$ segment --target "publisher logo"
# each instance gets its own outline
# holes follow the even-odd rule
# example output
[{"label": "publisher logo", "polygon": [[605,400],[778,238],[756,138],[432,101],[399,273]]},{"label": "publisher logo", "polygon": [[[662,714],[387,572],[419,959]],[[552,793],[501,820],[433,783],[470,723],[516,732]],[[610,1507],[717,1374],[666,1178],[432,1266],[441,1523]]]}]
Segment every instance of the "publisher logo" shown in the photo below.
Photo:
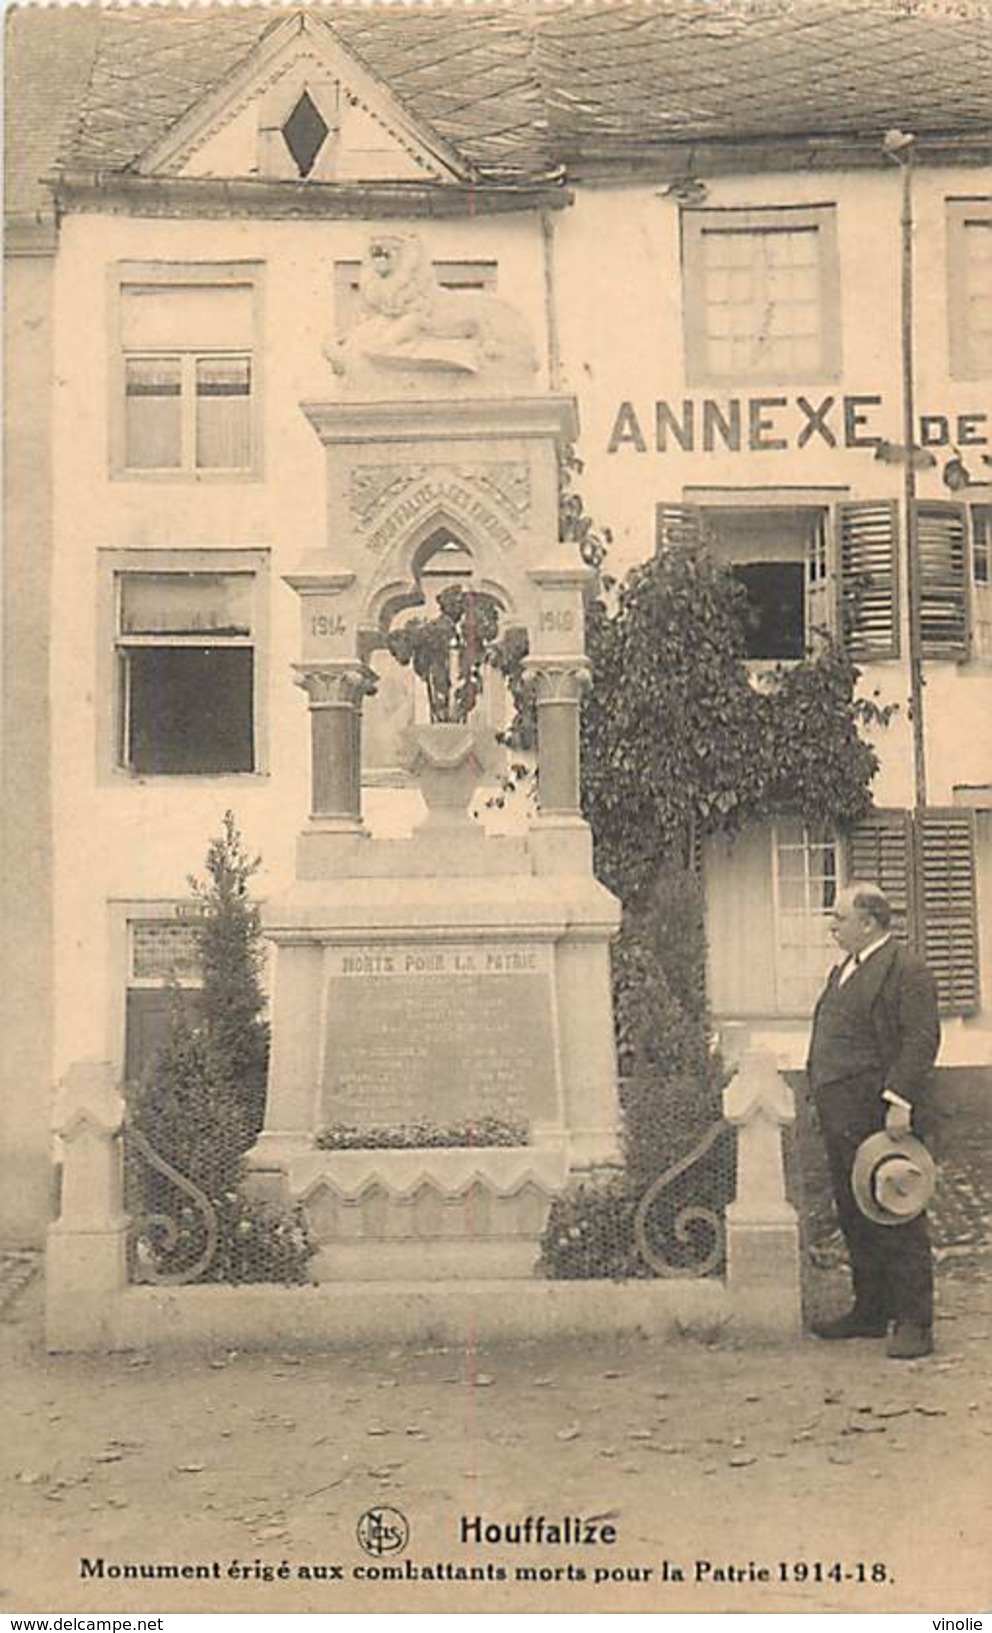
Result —
[{"label": "publisher logo", "polygon": [[363,1513],[357,1525],[357,1539],[364,1552],[375,1557],[398,1553],[404,1549],[409,1539],[409,1525],[404,1515],[398,1509],[388,1506],[377,1506]]}]

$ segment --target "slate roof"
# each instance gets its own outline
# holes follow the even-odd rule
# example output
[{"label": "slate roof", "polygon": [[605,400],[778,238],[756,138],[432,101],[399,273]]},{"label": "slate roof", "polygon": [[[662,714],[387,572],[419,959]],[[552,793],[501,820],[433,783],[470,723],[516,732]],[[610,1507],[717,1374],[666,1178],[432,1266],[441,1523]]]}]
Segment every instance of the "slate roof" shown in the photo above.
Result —
[{"label": "slate roof", "polygon": [[[431,6],[321,5],[306,9],[333,26],[345,46],[385,83],[415,118],[437,130],[481,176],[507,180],[645,161],[657,150],[704,141],[731,144],[744,138],[871,137],[895,126],[926,133],[992,134],[992,0],[516,0],[467,6],[456,2]],[[48,168],[56,149],[66,166],[103,170],[126,169],[294,7],[139,7],[14,12],[9,27],[16,102],[29,108],[14,130],[12,192]],[[26,55],[18,37],[33,36]]]},{"label": "slate roof", "polygon": [[98,17],[96,10],[73,7],[59,13],[35,8],[7,12],[5,20],[4,179],[5,209],[8,217],[40,219],[52,213],[51,195],[38,180],[52,169],[62,147],[69,123],[78,115],[95,46]]},{"label": "slate roof", "polygon": [[734,141],[747,137],[875,135],[897,126],[917,133],[987,131],[992,125],[992,6],[902,5],[896,0],[767,0],[734,4],[661,0],[658,4],[564,5],[538,22],[540,67],[556,149],[574,166],[583,158],[622,159],[663,142],[698,140]]}]

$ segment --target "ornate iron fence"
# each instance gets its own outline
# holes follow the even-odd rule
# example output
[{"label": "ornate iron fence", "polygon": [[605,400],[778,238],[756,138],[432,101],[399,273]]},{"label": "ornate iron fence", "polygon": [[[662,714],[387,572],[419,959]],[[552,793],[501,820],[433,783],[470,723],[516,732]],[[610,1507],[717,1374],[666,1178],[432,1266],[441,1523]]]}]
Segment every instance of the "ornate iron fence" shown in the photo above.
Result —
[{"label": "ornate iron fence", "polygon": [[[641,1260],[660,1278],[706,1277],[723,1269],[726,1262],[726,1234],[725,1209],[732,1197],[734,1158],[730,1126],[722,1117],[711,1124],[683,1157],[672,1163],[652,1181],[637,1203],[633,1220],[634,1247]],[[697,1170],[702,1173],[706,1200],[684,1199],[684,1182]]]},{"label": "ornate iron fence", "polygon": [[[124,1132],[129,1212],[129,1272],[131,1281],[161,1285],[178,1285],[203,1279],[217,1252],[219,1233],[216,1208],[203,1190],[154,1149],[144,1134],[130,1122],[125,1122]],[[149,1184],[149,1172],[167,1183],[177,1195],[176,1212],[145,1204],[162,1186]]]}]

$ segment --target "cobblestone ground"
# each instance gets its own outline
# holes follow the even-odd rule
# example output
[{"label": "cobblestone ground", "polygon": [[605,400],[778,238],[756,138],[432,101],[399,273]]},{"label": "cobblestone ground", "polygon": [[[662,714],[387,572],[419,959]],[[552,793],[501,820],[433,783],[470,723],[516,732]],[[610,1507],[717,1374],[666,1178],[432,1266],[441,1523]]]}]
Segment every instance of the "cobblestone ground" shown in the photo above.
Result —
[{"label": "cobblestone ground", "polygon": [[[990,1132],[984,1108],[974,1103],[950,1125],[934,1222],[938,1248],[937,1354],[921,1362],[891,1363],[877,1341],[744,1348],[719,1331],[690,1331],[664,1344],[640,1339],[298,1354],[45,1356],[40,1343],[42,1284],[30,1255],[9,1256],[0,1279],[7,1303],[0,1329],[8,1435],[0,1455],[3,1526],[0,1607],[13,1612],[302,1611],[913,1611],[942,1614],[987,1610],[992,1598],[987,1530],[992,1442],[988,1357],[992,1337]],[[610,1516],[616,1544],[524,1546],[462,1540],[463,1522],[506,1525],[532,1515]],[[810,1310],[841,1309],[847,1294],[810,1148],[804,1151],[803,1184],[813,1203],[805,1293]],[[403,1512],[411,1538],[385,1581],[382,1560],[362,1553],[355,1531],[362,1514],[384,1504]],[[139,1565],[200,1570],[200,1577],[129,1580],[118,1573]]]}]

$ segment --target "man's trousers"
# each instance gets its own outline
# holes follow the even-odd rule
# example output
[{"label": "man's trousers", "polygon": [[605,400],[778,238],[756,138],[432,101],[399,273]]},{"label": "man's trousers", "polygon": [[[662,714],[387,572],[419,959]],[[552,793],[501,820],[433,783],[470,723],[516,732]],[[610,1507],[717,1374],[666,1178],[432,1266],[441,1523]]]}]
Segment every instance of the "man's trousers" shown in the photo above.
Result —
[{"label": "man's trousers", "polygon": [[925,1214],[905,1224],[879,1225],[865,1217],[857,1206],[850,1182],[855,1153],[863,1140],[884,1127],[886,1106],[876,1077],[847,1079],[814,1088],[814,1100],[823,1135],[839,1224],[847,1246],[852,1272],[855,1309],[869,1320],[909,1321],[929,1329],[933,1319],[933,1271],[929,1232]]}]

